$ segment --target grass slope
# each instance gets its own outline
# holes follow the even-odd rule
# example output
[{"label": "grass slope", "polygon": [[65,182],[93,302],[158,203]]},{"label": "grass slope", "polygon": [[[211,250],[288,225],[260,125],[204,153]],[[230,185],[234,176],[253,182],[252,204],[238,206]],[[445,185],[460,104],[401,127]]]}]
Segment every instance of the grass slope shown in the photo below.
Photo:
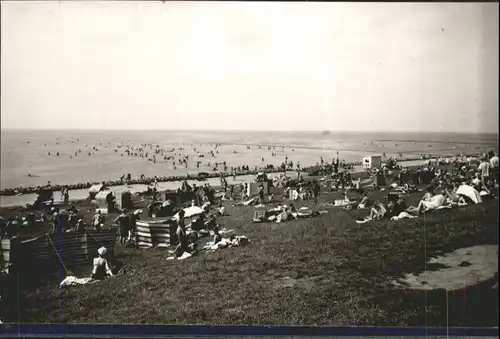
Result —
[{"label": "grass slope", "polygon": [[[435,254],[473,245],[498,243],[498,200],[458,209],[437,211],[414,220],[373,222],[359,226],[354,219],[367,213],[358,211],[347,212],[336,208],[328,208],[329,213],[312,219],[303,219],[280,224],[273,223],[255,224],[251,222],[254,209],[250,207],[227,207],[230,216],[221,219],[224,226],[250,238],[252,243],[245,247],[224,249],[215,253],[204,254],[182,261],[166,261],[168,254],[164,249],[122,250],[126,273],[93,285],[59,289],[60,277],[54,277],[32,287],[24,287],[12,306],[10,320],[30,322],[168,324],[314,325],[419,326],[498,326],[498,296],[491,283],[448,294],[448,313],[446,309],[446,295],[444,291],[427,292],[396,289],[390,281],[405,274],[422,272],[428,259]],[[321,201],[332,201],[335,197],[330,193],[322,195]],[[85,268],[76,273],[88,275],[90,268]],[[420,193],[408,199],[414,204]]]}]

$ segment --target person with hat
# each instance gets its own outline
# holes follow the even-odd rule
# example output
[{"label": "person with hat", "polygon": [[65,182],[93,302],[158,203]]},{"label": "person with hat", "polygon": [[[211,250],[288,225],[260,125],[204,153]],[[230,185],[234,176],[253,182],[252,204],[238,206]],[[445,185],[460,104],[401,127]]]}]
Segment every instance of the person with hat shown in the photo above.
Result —
[{"label": "person with hat", "polygon": [[91,276],[93,278],[91,279],[102,280],[107,276],[105,275],[113,276],[115,276],[114,275],[110,267],[107,258],[106,260],[107,249],[104,247],[102,247],[98,249],[98,257],[94,258],[93,263],[93,268]]}]

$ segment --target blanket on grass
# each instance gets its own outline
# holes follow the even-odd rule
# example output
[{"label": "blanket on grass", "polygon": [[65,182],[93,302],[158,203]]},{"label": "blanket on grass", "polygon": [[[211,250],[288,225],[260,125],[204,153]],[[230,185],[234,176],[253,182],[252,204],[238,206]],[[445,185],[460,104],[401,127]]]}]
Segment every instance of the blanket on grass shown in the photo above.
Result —
[{"label": "blanket on grass", "polygon": [[83,278],[78,278],[74,276],[68,276],[61,282],[59,286],[60,288],[72,286],[83,285],[96,283],[100,280],[95,280],[89,277]]}]

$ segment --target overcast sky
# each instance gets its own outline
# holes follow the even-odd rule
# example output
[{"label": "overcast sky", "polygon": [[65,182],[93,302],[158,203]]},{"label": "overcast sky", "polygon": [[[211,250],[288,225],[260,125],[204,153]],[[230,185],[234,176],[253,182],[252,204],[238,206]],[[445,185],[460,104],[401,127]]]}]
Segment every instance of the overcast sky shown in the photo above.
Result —
[{"label": "overcast sky", "polygon": [[498,39],[498,3],[287,3],[147,2],[9,1],[1,4],[1,128],[128,128],[183,129],[420,131],[498,132]]}]

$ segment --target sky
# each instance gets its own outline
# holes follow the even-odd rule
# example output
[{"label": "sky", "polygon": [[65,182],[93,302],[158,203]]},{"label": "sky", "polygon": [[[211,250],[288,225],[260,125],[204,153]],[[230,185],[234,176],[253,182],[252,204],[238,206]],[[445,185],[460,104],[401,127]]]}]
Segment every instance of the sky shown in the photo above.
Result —
[{"label": "sky", "polygon": [[498,132],[499,24],[497,3],[356,3],[176,2],[8,1],[1,4],[1,128],[80,129],[158,129],[383,131],[398,132]]}]

